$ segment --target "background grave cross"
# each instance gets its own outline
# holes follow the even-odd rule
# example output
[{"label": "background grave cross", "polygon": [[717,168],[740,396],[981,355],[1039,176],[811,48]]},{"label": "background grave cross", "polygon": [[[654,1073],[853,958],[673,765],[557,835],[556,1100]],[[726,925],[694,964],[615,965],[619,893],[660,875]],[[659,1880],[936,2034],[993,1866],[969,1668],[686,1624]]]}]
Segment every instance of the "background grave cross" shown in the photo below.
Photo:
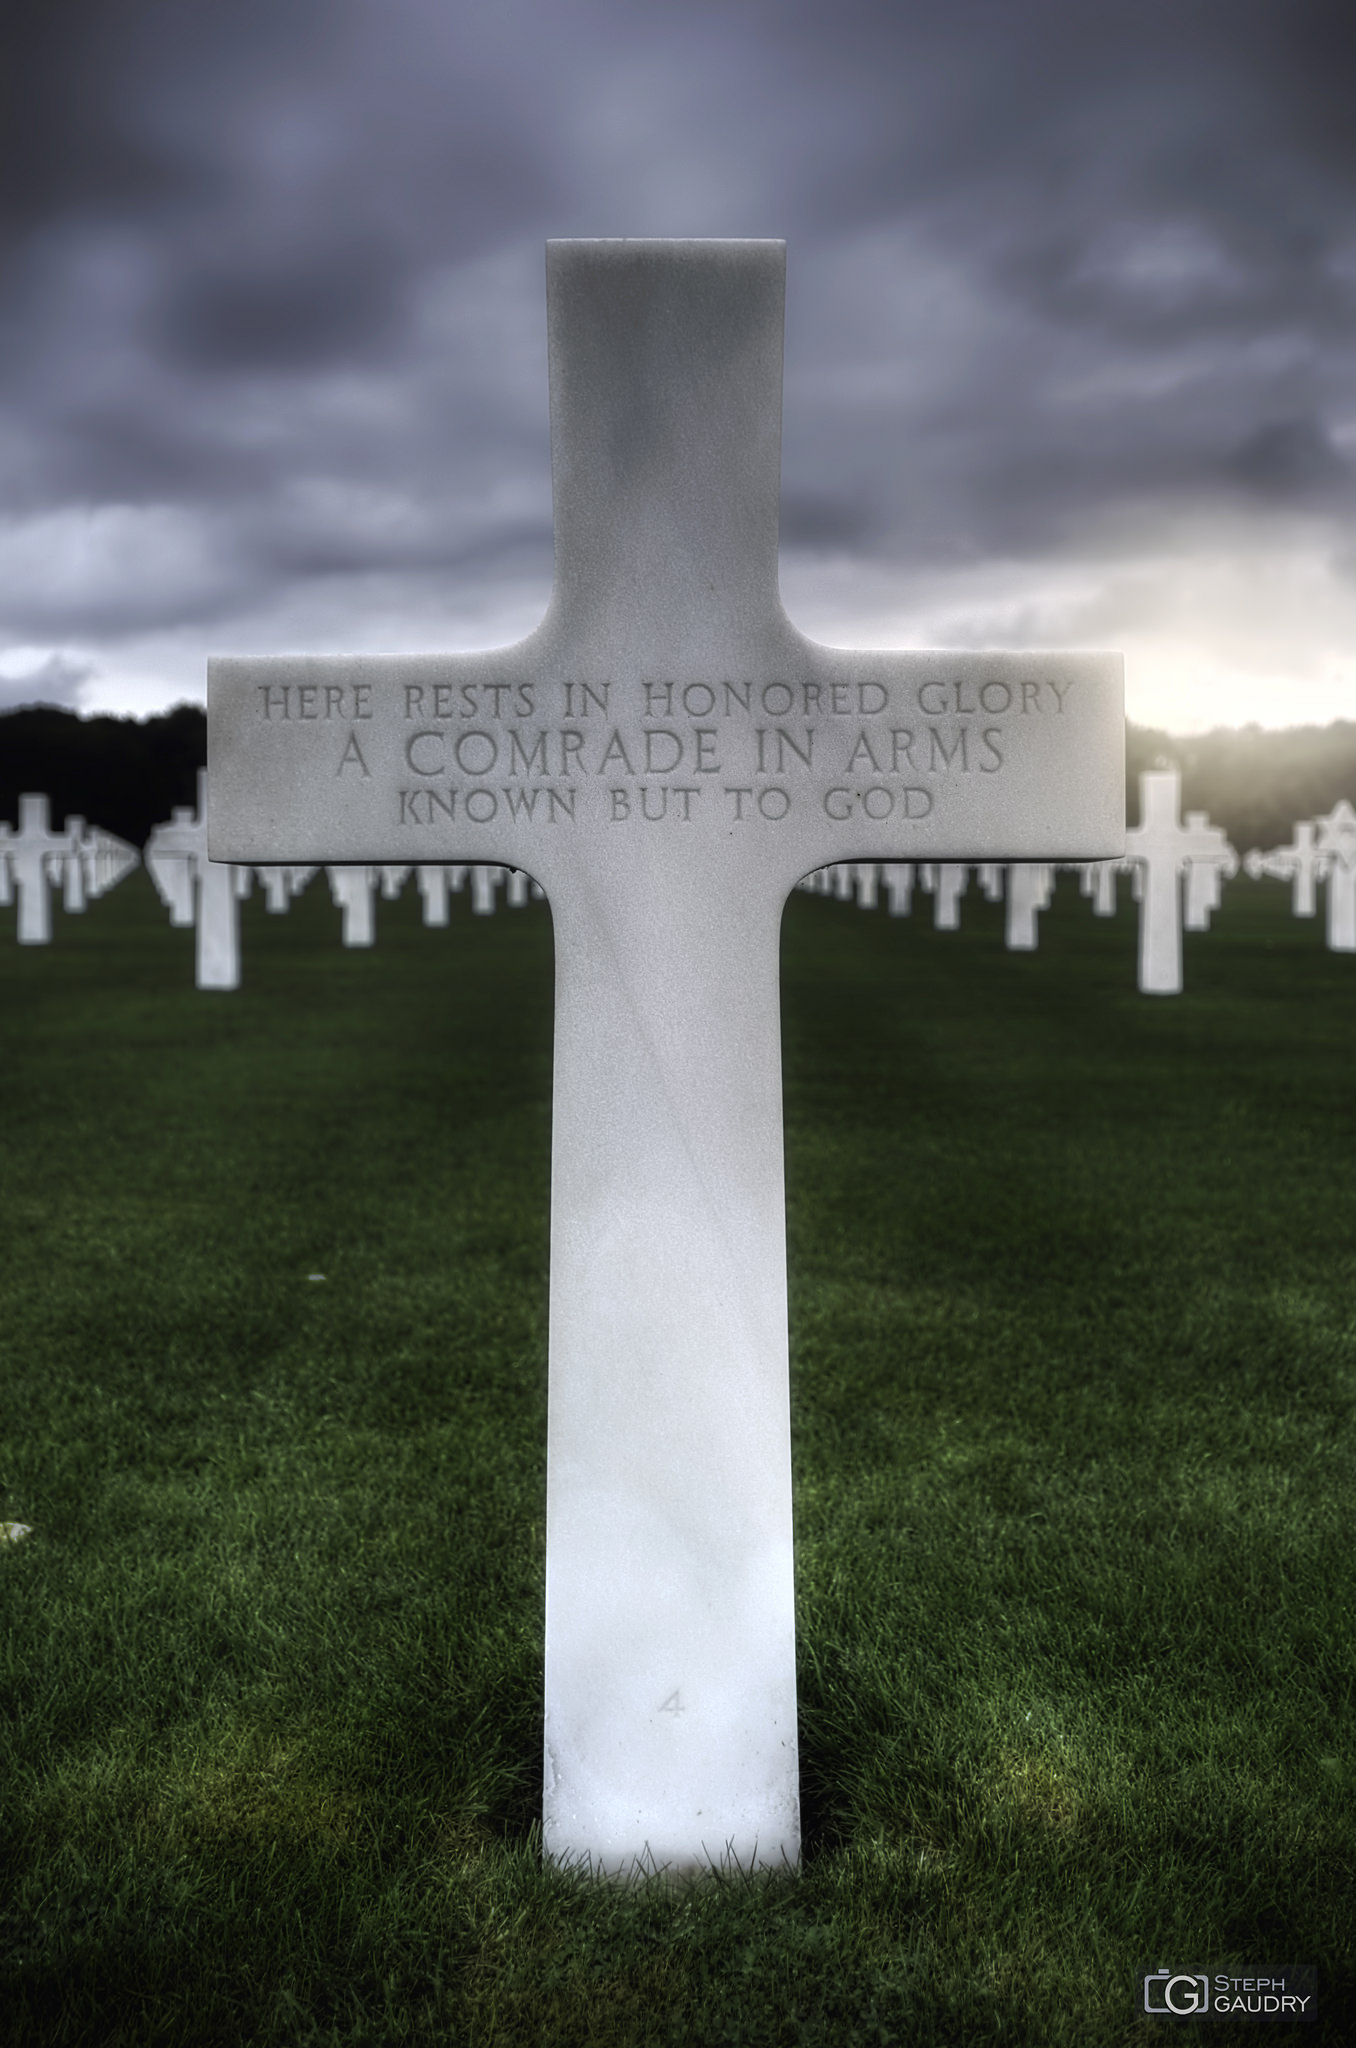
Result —
[{"label": "background grave cross", "polygon": [[300,895],[314,875],[315,869],[282,865],[268,865],[257,869],[257,877],[264,889],[267,912],[274,915],[285,914],[293,898]]},{"label": "background grave cross", "polygon": [[1080,868],[1080,893],[1092,899],[1094,914],[1101,917],[1115,917],[1117,904],[1116,891],[1116,878],[1124,863],[1108,860],[1099,862],[1082,864]]},{"label": "background grave cross", "polygon": [[912,864],[895,862],[879,865],[879,880],[886,893],[889,915],[894,916],[907,916],[910,912],[914,877]]},{"label": "background grave cross", "polygon": [[49,799],[45,793],[20,794],[18,831],[8,837],[5,851],[18,902],[17,939],[20,944],[49,944],[51,939],[51,907],[49,889],[61,872],[61,864],[68,858],[72,842],[69,829],[53,833],[50,823]]},{"label": "background grave cross", "polygon": [[1008,866],[1005,924],[1005,944],[1009,950],[1036,950],[1038,943],[1037,919],[1040,911],[1048,907],[1053,894],[1054,872],[1052,864],[1045,862],[1012,864]]},{"label": "background grave cross", "polygon": [[242,872],[208,857],[206,806],[207,771],[198,772],[197,814],[187,806],[175,807],[171,820],[156,827],[147,842],[144,861],[162,898],[170,909],[172,924],[196,923],[195,984],[200,989],[235,990],[240,984],[239,897],[249,888],[249,867]]},{"label": "background grave cross", "polygon": [[1220,906],[1222,881],[1233,878],[1238,872],[1238,858],[1221,827],[1210,825],[1207,813],[1191,810],[1185,816],[1185,826],[1192,839],[1192,848],[1187,857],[1185,873],[1184,929],[1191,931],[1208,930],[1212,913]]},{"label": "background grave cross", "polygon": [[416,867],[416,883],[423,901],[423,924],[430,927],[444,927],[450,922],[450,892],[461,887],[465,872],[454,870],[450,864],[428,863]]},{"label": "background grave cross", "polygon": [[1327,942],[1330,949],[1336,951],[1356,951],[1356,812],[1348,800],[1339,800],[1332,813],[1316,820],[1318,853],[1327,860]]},{"label": "background grave cross", "polygon": [[964,895],[968,880],[968,867],[962,863],[945,862],[932,867],[926,865],[919,876],[921,886],[932,889],[934,900],[934,928],[941,930],[957,930],[960,926],[960,899]]},{"label": "background grave cross", "polygon": [[1254,880],[1264,875],[1292,880],[1292,915],[1312,918],[1316,914],[1317,881],[1326,874],[1326,860],[1318,851],[1315,842],[1316,826],[1314,820],[1296,823],[1292,844],[1266,852],[1252,850],[1244,858],[1245,871]]},{"label": "background grave cross", "polygon": [[141,864],[141,857],[136,847],[116,835],[97,827],[86,828],[80,842],[80,856],[84,870],[84,887],[88,897],[98,897],[105,893]]},{"label": "background grave cross", "polygon": [[63,892],[63,910],[69,913],[83,913],[87,902],[85,841],[87,834],[86,820],[78,815],[68,815],[65,821],[64,834],[68,850],[59,866]]},{"label": "background grave cross", "polygon": [[333,902],[342,912],[341,942],[345,948],[365,948],[375,945],[375,893],[379,882],[375,866],[345,864],[328,866],[327,874]]},{"label": "background grave cross", "polygon": [[153,829],[146,846],[146,865],[157,891],[170,913],[171,926],[178,928],[191,927],[195,921],[194,854],[184,849],[191,843],[190,835],[198,829],[194,806],[174,806],[168,822]]},{"label": "background grave cross", "polygon": [[472,655],[217,660],[208,672],[212,851],[221,860],[477,862],[525,869],[549,894],[556,946],[548,1459],[544,1837],[550,1857],[599,1869],[793,1864],[799,1849],[778,973],[780,912],[799,877],[838,862],[1110,856],[1123,849],[1123,688],[1118,656],[865,653],[813,644],[786,620],[776,581],[784,251],[780,243],[608,241],[548,244],[547,275],[556,577],[545,619],[523,643]]},{"label": "background grave cross", "polygon": [[1144,772],[1140,777],[1140,824],[1125,835],[1126,858],[1135,864],[1140,902],[1138,986],[1142,992],[1176,994],[1182,991],[1182,876],[1185,865],[1194,859],[1206,862],[1227,862],[1233,856],[1219,829],[1209,825],[1201,813],[1192,813],[1185,824],[1179,820],[1180,774],[1176,769]]}]

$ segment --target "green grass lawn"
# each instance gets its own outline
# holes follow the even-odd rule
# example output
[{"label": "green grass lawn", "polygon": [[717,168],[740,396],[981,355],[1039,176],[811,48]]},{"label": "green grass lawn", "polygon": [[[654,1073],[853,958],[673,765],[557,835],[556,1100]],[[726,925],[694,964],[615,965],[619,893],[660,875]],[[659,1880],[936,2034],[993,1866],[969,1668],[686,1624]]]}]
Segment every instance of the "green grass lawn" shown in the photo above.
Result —
[{"label": "green grass lawn", "polygon": [[[1136,994],[1134,906],[1098,921],[1064,875],[1034,956],[1003,951],[1000,912],[967,895],[960,930],[796,895],[783,934],[804,1857],[799,1877],[614,1889],[542,1868],[539,1812],[552,934],[544,905],[424,931],[415,892],[380,908],[376,950],[344,953],[323,880],[279,919],[246,904],[242,991],[196,994],[191,950],[138,874],[35,950],[13,944],[13,910],[0,912],[0,1259],[0,1514],[33,1530],[0,1550],[0,2041],[8,2048],[343,2043],[1012,2044],[1083,2048],[1162,2037],[1137,2010],[1139,1969],[1319,1966],[1320,2024],[1279,2036],[1336,2043],[1356,2032],[1356,1543],[1356,958],[1331,956],[1278,884],[1233,883],[1209,935],[1188,936],[1182,999]],[[1252,2039],[1242,2022],[1211,2020],[1211,2045]]]}]

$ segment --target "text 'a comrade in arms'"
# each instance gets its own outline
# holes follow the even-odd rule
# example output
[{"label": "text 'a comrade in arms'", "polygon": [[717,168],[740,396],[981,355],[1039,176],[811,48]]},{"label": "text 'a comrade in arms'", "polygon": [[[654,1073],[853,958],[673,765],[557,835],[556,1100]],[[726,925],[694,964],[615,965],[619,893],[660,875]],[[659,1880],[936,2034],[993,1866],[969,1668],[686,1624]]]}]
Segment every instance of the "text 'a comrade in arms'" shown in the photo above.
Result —
[{"label": "text 'a comrade in arms'", "polygon": [[[1072,681],[1027,676],[1016,680],[931,677],[908,685],[865,677],[856,681],[646,682],[625,691],[609,682],[405,681],[400,686],[404,766],[425,784],[457,773],[476,784],[488,777],[569,781],[578,776],[635,779],[684,773],[700,778],[745,773],[758,777],[793,775],[798,770],[847,776],[1000,772],[1004,762],[1003,725],[969,720],[1062,716]],[[257,714],[265,724],[347,726],[334,773],[370,774],[357,727],[374,719],[373,683],[328,681],[259,684]],[[429,822],[448,807],[427,794],[421,808],[417,789],[401,793],[401,823]],[[925,789],[897,793],[901,814],[921,816],[931,807]],[[674,817],[689,818],[702,783],[672,791]],[[846,811],[854,794],[836,787],[821,793],[829,816]],[[750,815],[747,786],[723,790],[737,819]],[[552,696],[562,724],[523,727],[509,722],[536,719]],[[884,815],[889,791],[857,792],[869,815]],[[772,820],[783,814],[775,801],[761,803],[759,815]],[[612,816],[619,821],[631,812],[613,790]],[[890,716],[922,716],[922,725],[888,724]],[[549,817],[573,817],[573,803],[562,800]],[[656,822],[668,809],[644,804],[641,813]],[[483,802],[470,808],[487,823],[493,814]],[[624,709],[631,714],[625,725],[605,723]],[[805,721],[766,727],[758,719]]]}]

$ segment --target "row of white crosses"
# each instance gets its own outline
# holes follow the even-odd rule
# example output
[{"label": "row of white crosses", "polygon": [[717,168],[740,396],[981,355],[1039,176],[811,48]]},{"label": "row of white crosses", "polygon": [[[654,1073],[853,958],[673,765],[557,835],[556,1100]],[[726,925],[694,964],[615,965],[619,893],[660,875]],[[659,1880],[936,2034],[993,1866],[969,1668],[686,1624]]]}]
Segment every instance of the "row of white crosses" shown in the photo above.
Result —
[{"label": "row of white crosses", "polygon": [[450,898],[470,882],[471,911],[476,915],[489,915],[495,911],[498,890],[502,885],[508,906],[519,909],[544,892],[522,871],[495,865],[436,863],[413,865],[329,865],[326,869],[333,901],[343,912],[343,943],[350,948],[375,944],[375,905],[378,889],[383,900],[394,901],[413,872],[423,905],[422,920],[426,927],[446,927],[450,920]]},{"label": "row of white crosses", "polygon": [[116,835],[86,824],[82,817],[70,815],[59,832],[51,828],[49,800],[45,794],[27,793],[20,795],[17,830],[0,821],[0,905],[8,906],[17,900],[17,936],[19,944],[42,945],[50,943],[52,931],[50,890],[60,886],[64,911],[82,913],[88,900],[102,895],[140,863],[136,849]]},{"label": "row of white crosses", "polygon": [[1292,909],[1295,916],[1315,917],[1317,882],[1326,882],[1327,942],[1330,951],[1356,952],[1356,810],[1345,798],[1325,817],[1297,824],[1291,845],[1266,852],[1252,851],[1245,858],[1245,871],[1253,878],[1268,876],[1292,880]]},{"label": "row of white crosses", "polygon": [[[196,928],[195,981],[199,989],[229,991],[241,986],[239,902],[249,895],[255,873],[263,886],[268,912],[280,915],[318,872],[316,866],[222,864],[209,859],[207,848],[207,775],[199,771],[197,806],[176,807],[170,821],[155,828],[146,846],[146,866],[175,926]],[[510,907],[520,907],[541,892],[524,873],[497,865],[329,865],[326,870],[333,902],[342,912],[342,943],[349,948],[371,947],[376,939],[375,899],[395,900],[413,871],[423,900],[423,921],[426,926],[445,926],[449,921],[449,898],[470,879],[472,913],[492,914],[501,884]]]},{"label": "row of white crosses", "polygon": [[[1219,907],[1222,881],[1238,874],[1240,862],[1222,831],[1196,810],[1179,822],[1180,778],[1174,769],[1141,775],[1141,823],[1127,833],[1126,857],[1077,865],[1083,891],[1098,916],[1115,915],[1117,875],[1128,872],[1140,910],[1138,979],[1141,992],[1179,994],[1183,988],[1182,932],[1208,930],[1212,912]],[[1356,811],[1343,799],[1328,817],[1297,826],[1293,845],[1268,854],[1250,853],[1242,864],[1249,876],[1273,875],[1293,879],[1296,915],[1315,915],[1317,881],[1327,880],[1328,946],[1336,951],[1356,951]],[[991,903],[1006,899],[1006,944],[1012,950],[1032,950],[1037,945],[1037,914],[1049,904],[1056,869],[1053,863],[1010,863],[1005,870],[991,863],[977,869],[981,891]],[[885,883],[892,915],[908,915],[915,878],[912,866],[876,869],[862,864],[839,864],[808,877],[804,887],[870,908],[878,901],[878,881]],[[964,865],[918,866],[917,884],[933,895],[935,928],[957,930],[969,871]]]},{"label": "row of white crosses", "polygon": [[[968,887],[970,865],[943,862],[912,864],[836,864],[807,877],[801,887],[816,893],[830,894],[842,901],[854,899],[862,909],[876,907],[879,884],[884,886],[891,916],[910,915],[914,886],[933,896],[935,928],[954,931],[960,928],[960,902]],[[1006,863],[978,863],[975,870],[982,895],[991,903],[1006,901],[1005,942],[1010,950],[1033,950],[1037,944],[1036,915],[1049,904],[1056,864],[1045,862]]]},{"label": "row of white crosses", "polygon": [[[1097,916],[1115,915],[1117,874],[1129,872],[1140,915],[1139,986],[1146,993],[1179,993],[1183,987],[1182,932],[1205,930],[1220,900],[1221,881],[1238,873],[1239,860],[1222,833],[1198,810],[1179,823],[1180,783],[1176,770],[1141,775],[1141,823],[1127,834],[1127,857],[1079,865],[1082,887]],[[54,833],[46,795],[22,796],[18,831],[0,822],[0,906],[18,900],[19,943],[44,945],[51,938],[50,888],[61,886],[65,910],[77,913],[139,863],[135,847],[72,816]],[[196,981],[202,989],[234,989],[240,985],[238,903],[251,889],[251,869],[207,861],[204,770],[200,772],[197,807],[179,807],[147,844],[147,866],[176,926],[197,927]],[[514,908],[543,893],[520,869],[463,864],[328,866],[332,899],[342,912],[342,943],[349,948],[375,944],[375,899],[395,900],[413,871],[423,902],[424,925],[440,928],[449,922],[450,898],[470,880],[473,913],[492,913],[500,886]],[[1248,854],[1242,864],[1248,876],[1291,879],[1295,916],[1316,916],[1318,884],[1326,881],[1328,947],[1356,952],[1356,810],[1343,799],[1328,817],[1298,823],[1290,846]],[[1034,950],[1038,918],[1051,899],[1056,865],[1047,862],[977,865],[978,888],[988,901],[1006,904],[1005,943],[1010,950]],[[841,863],[816,872],[801,886],[872,908],[882,887],[892,915],[908,915],[915,883],[914,864]],[[957,930],[971,868],[959,863],[920,863],[916,886],[933,897],[936,929]],[[269,865],[255,869],[271,913],[282,913],[318,871],[314,867]]]}]

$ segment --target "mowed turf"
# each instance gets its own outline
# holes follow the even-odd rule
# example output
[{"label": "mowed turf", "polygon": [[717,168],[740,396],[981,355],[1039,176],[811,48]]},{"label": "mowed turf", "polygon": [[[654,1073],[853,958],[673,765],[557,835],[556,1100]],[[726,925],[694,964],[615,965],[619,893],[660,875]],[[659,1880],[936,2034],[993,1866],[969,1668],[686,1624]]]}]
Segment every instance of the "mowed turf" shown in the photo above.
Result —
[{"label": "mowed turf", "polygon": [[[29,950],[0,911],[3,1292],[0,1296],[0,1515],[33,1531],[0,1549],[0,2040],[13,2045],[279,2043],[1108,2044],[1152,2036],[1135,1972],[1161,1965],[1250,1975],[1317,1963],[1321,2019],[1296,2039],[1339,2042],[1352,2033],[1356,1766],[1353,1384],[1356,1379],[1356,958],[1330,955],[1279,884],[1233,883],[1208,935],[1188,935],[1182,999],[1136,994],[1134,905],[1099,921],[1064,875],[1032,956],[1004,952],[999,911],[967,895],[959,934],[934,933],[926,896],[906,921],[798,893],[784,920],[784,1023],[805,1865],[796,1879],[596,1888],[542,1868],[539,1835],[551,968],[546,906],[423,930],[415,890],[380,910],[377,948],[345,953],[322,879],[280,919],[244,905],[244,988],[196,994],[191,951],[139,874]],[[1211,2043],[1252,2040],[1241,2022],[1212,2019]]]}]

